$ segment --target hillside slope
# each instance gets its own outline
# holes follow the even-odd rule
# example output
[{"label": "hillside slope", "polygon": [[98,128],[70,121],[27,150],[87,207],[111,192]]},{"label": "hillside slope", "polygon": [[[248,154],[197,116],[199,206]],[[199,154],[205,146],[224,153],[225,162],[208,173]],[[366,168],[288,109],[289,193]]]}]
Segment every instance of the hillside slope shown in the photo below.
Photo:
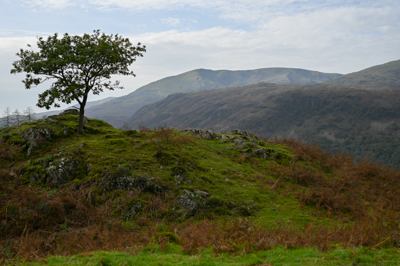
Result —
[{"label": "hillside slope", "polygon": [[[117,97],[108,97],[103,99],[95,101],[88,101],[86,104],[85,108],[88,109],[97,105],[99,105],[107,102],[116,98]],[[39,118],[43,118],[44,116],[48,116],[57,115],[65,111],[67,109],[62,109],[58,110],[50,111],[39,112],[34,115],[39,119]],[[75,104],[72,108],[79,108],[79,104]]]},{"label": "hillside slope", "polygon": [[323,83],[335,86],[369,90],[400,90],[400,60],[392,61],[384,64],[371,67],[364,70],[349,74],[329,80],[328,80]]},{"label": "hillside slope", "polygon": [[199,69],[191,71],[175,76],[165,78],[146,85],[127,95],[97,106],[93,107],[87,109],[85,115],[89,117],[101,119],[111,124],[116,127],[120,127],[126,120],[142,107],[148,104],[153,103],[166,97],[171,94],[181,92],[188,92],[223,88],[234,86],[241,86],[263,82],[267,82],[281,84],[286,84],[290,83],[297,84],[311,84],[320,83],[329,79],[340,76],[340,74],[330,74],[300,69],[284,68],[265,68],[256,70],[236,71],[221,70],[217,71],[203,69]]},{"label": "hillside slope", "polygon": [[373,160],[395,168],[400,168],[400,100],[400,91],[372,91],[348,89],[333,89],[326,85],[280,85],[261,83],[256,85],[190,93],[184,93],[174,94],[161,101],[144,107],[137,112],[129,121],[130,126],[135,127],[141,125],[153,128],[165,125],[180,129],[188,127],[201,128],[209,128],[218,132],[230,131],[235,128],[241,128],[269,139],[276,137],[292,137],[307,143],[318,144],[326,150],[334,153],[338,152],[353,153],[357,161],[366,156]]},{"label": "hillside slope", "polygon": [[219,135],[209,130],[189,130],[178,131],[167,128],[152,130],[142,127],[140,131],[116,129],[101,120],[85,119],[85,135],[76,135],[78,115],[70,112],[0,131],[0,261],[16,257],[31,260],[53,255],[66,255],[99,250],[134,250],[142,247],[168,249],[170,242],[180,246],[184,253],[195,254],[202,248],[210,248],[214,254],[254,252],[279,247],[313,247],[323,250],[356,246],[381,247],[397,247],[400,240],[398,221],[400,217],[400,173],[381,168],[375,164],[363,162],[355,166],[349,157],[329,155],[318,148],[304,146],[295,141],[275,142],[264,141],[245,131],[239,129]]}]

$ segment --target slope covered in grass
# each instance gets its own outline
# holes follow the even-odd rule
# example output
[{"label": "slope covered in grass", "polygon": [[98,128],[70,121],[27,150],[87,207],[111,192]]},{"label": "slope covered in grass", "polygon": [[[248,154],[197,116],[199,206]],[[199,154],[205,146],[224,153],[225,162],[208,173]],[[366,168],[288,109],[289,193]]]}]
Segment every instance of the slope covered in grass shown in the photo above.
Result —
[{"label": "slope covered in grass", "polygon": [[91,119],[86,121],[84,135],[75,134],[78,116],[69,113],[1,130],[0,155],[0,243],[1,257],[5,259],[37,259],[52,255],[67,255],[99,250],[122,250],[157,246],[164,249],[172,243],[179,246],[183,253],[194,254],[208,247],[214,254],[231,253],[236,254],[268,250],[281,246],[289,248],[314,247],[323,250],[333,249],[339,245],[343,247],[366,246],[375,249],[398,246],[400,241],[398,226],[400,199],[396,196],[400,193],[399,173],[365,162],[354,165],[348,156],[332,156],[318,148],[306,146],[294,141],[266,141],[240,129],[219,135],[207,130],[179,131],[167,128],[131,130],[125,131],[116,129],[101,120]]}]

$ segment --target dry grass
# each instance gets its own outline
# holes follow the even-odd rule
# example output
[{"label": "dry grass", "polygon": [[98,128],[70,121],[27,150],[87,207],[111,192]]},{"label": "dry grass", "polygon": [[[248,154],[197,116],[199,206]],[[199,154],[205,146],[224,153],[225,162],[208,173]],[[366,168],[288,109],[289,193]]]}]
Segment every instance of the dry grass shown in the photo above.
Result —
[{"label": "dry grass", "polygon": [[[132,246],[143,247],[153,243],[165,247],[168,242],[178,239],[183,251],[194,255],[199,249],[211,247],[214,253],[228,252],[237,254],[269,249],[281,245],[287,247],[317,247],[322,250],[326,250],[338,243],[346,247],[362,245],[375,248],[400,245],[400,236],[398,222],[400,218],[400,173],[367,161],[363,161],[355,165],[350,156],[338,155],[332,156],[315,146],[305,146],[293,140],[281,140],[275,142],[287,145],[294,151],[294,158],[288,166],[279,165],[267,170],[282,178],[280,183],[268,181],[264,184],[269,190],[272,185],[276,189],[293,191],[304,205],[309,204],[326,210],[327,216],[339,220],[336,227],[311,224],[301,227],[295,224],[279,225],[272,229],[268,229],[244,219],[214,219],[189,220],[183,223],[167,222],[163,220],[177,200],[176,195],[171,192],[166,192],[149,197],[139,217],[127,227],[122,218],[115,218],[117,213],[125,213],[128,209],[129,200],[140,196],[140,190],[127,193],[121,201],[117,193],[99,194],[93,193],[90,187],[65,186],[56,190],[37,188],[26,185],[21,186],[22,180],[5,172],[0,172],[0,250],[4,250],[1,256],[14,256],[28,260],[43,258],[50,255],[67,255],[96,250],[123,250]],[[157,139],[174,142],[179,140],[170,129],[160,128],[153,131]],[[249,156],[244,155],[237,160],[241,162],[249,160]],[[159,223],[167,224],[167,228],[160,229]],[[195,137],[189,136],[186,141],[193,141]],[[3,160],[12,160],[5,154]],[[118,208],[113,207],[118,199]]]}]

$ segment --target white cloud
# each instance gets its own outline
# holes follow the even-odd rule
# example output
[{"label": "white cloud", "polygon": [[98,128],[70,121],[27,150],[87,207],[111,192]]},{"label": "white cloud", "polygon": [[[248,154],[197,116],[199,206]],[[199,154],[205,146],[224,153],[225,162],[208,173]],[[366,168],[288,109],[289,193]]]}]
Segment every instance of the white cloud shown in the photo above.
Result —
[{"label": "white cloud", "polygon": [[180,24],[181,23],[180,19],[172,17],[167,17],[169,18],[165,18],[160,21],[164,24],[166,24],[172,26],[176,26]]},{"label": "white cloud", "polygon": [[216,6],[216,2],[226,2],[224,1],[220,1],[204,0],[200,1],[196,0],[148,0],[144,1],[140,0],[89,0],[90,4],[96,5],[102,8],[127,8],[135,10],[147,10],[154,9],[158,10],[165,9],[176,9],[186,7],[204,7],[213,8]]},{"label": "white cloud", "polygon": [[71,6],[75,5],[74,0],[25,0],[23,2],[35,11],[48,11],[56,9],[63,9],[69,6]]},{"label": "white cloud", "polygon": [[[269,67],[293,67],[328,72],[348,73],[393,60],[400,60],[400,22],[399,13],[400,2],[387,0],[376,1],[366,0],[357,5],[355,0],[345,2],[337,0],[328,1],[260,0],[149,0],[145,1],[127,0],[95,0],[79,1],[75,0],[67,1],[42,1],[29,1],[37,7],[51,6],[58,9],[76,3],[87,8],[95,6],[107,9],[123,8],[141,11],[152,9],[178,9],[188,7],[208,8],[218,10],[220,17],[246,24],[250,21],[255,26],[246,30],[236,30],[234,26],[212,26],[204,30],[174,30],[127,36],[134,43],[141,41],[148,49],[144,56],[132,65],[132,70],[137,74],[137,78],[127,77],[120,77],[126,88],[125,90],[101,93],[101,97],[124,95],[143,85],[161,78],[200,68],[241,70]],[[25,90],[21,81],[23,75],[14,76],[9,74],[12,62],[17,59],[14,54],[21,48],[26,48],[27,43],[36,44],[36,35],[41,36],[51,35],[52,33],[0,30],[0,78],[2,82],[0,102],[0,109],[9,104],[12,109],[23,109],[27,106],[34,106],[37,101],[37,96],[45,87],[36,88],[29,91]],[[156,20],[174,26],[186,21],[176,15],[167,14],[165,18]],[[16,101],[11,105],[12,100],[4,97],[14,92]],[[17,38],[12,36],[29,36],[25,38]],[[26,96],[22,99],[18,98],[21,93]]]},{"label": "white cloud", "polygon": [[391,0],[385,0],[375,1],[371,0],[357,1],[334,0],[326,1],[304,0],[212,0],[148,0],[144,1],[140,0],[88,0],[90,3],[103,9],[110,9],[119,8],[130,9],[138,11],[157,10],[175,10],[189,7],[219,10],[221,18],[243,22],[269,21],[271,19],[285,15],[293,15],[302,13],[307,14],[317,10],[334,9],[340,6],[345,6],[359,8],[369,8],[389,7],[398,11],[400,7],[400,2]]}]

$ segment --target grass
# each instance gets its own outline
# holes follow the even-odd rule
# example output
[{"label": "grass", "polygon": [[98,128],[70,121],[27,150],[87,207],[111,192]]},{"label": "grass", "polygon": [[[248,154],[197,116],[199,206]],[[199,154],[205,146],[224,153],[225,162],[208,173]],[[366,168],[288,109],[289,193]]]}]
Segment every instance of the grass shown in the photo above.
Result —
[{"label": "grass", "polygon": [[[350,255],[353,251],[383,262],[377,254],[397,257],[391,248],[398,248],[400,241],[398,222],[400,216],[399,183],[400,173],[368,162],[353,164],[350,157],[341,155],[332,156],[317,147],[304,145],[292,140],[268,141],[249,135],[245,138],[241,134],[228,133],[245,143],[239,145],[230,141],[208,140],[163,127],[152,130],[143,127],[138,131],[116,129],[97,119],[88,120],[84,135],[74,134],[78,117],[68,115],[26,124],[1,131],[0,154],[0,259],[29,260],[44,259],[52,255],[64,255],[73,262],[81,258],[78,254],[88,252],[98,259],[102,256],[113,263],[118,258],[110,259],[117,250],[126,252],[126,247],[137,247],[138,253],[130,259],[145,257],[150,262],[153,255],[180,258],[186,263],[203,264],[199,258],[207,258],[220,264],[241,261],[245,264],[259,263],[285,264],[297,257],[301,263],[322,262],[332,254],[347,262],[352,259],[338,256],[335,250]],[[48,128],[53,137],[40,140],[40,146],[28,157],[26,152],[30,143],[22,138],[22,132],[30,128]],[[59,184],[51,181],[50,168],[65,173],[67,179]],[[255,155],[256,150],[263,148],[269,152],[268,159]],[[89,264],[101,263],[85,255]],[[168,262],[168,258],[154,258],[160,262]],[[252,262],[253,255],[262,262]],[[69,128],[69,134],[64,134],[64,128]],[[95,253],[100,250],[112,253]]]},{"label": "grass", "polygon": [[38,262],[33,262],[23,263],[20,265],[42,265],[44,262],[47,265],[152,265],[215,265],[221,266],[228,265],[288,265],[330,265],[334,264],[339,265],[399,265],[400,257],[400,253],[398,249],[384,249],[377,251],[372,251],[366,248],[356,248],[344,249],[339,247],[334,250],[326,252],[322,252],[314,248],[300,248],[296,249],[276,248],[271,250],[255,252],[250,254],[228,254],[230,253],[215,254],[209,249],[204,249],[195,255],[184,254],[178,245],[169,244],[164,251],[157,246],[150,246],[145,249],[128,249],[124,252],[104,252],[84,253],[66,257],[60,256],[52,256]]}]

